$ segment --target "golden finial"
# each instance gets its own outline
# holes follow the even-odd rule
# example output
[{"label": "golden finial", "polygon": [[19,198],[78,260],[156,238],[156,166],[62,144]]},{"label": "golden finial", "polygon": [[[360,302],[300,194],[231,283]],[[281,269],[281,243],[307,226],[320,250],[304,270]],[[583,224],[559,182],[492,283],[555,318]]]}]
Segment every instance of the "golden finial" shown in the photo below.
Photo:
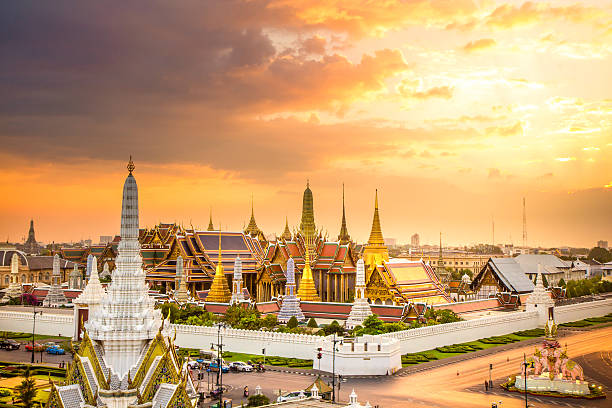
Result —
[{"label": "golden finial", "polygon": [[221,225],[220,223],[219,234],[219,240],[218,257],[218,264],[221,265],[222,252],[221,239]]},{"label": "golden finial", "polygon": [[134,172],[135,166],[133,162],[132,157],[130,154],[130,159],[128,164],[127,167],[128,170],[130,175],[132,175],[133,170]]}]

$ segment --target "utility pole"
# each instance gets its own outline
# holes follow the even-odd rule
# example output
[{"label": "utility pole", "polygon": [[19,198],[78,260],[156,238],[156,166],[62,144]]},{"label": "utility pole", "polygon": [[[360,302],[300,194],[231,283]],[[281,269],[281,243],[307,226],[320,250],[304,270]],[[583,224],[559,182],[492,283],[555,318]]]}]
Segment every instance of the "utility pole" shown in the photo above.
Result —
[{"label": "utility pole", "polygon": [[[35,343],[35,329],[36,315],[38,314],[42,315],[42,311],[36,311],[36,305],[34,305],[33,316],[33,320],[32,339],[32,348],[31,361],[32,365],[34,363]],[[41,355],[42,357],[42,352]],[[42,358],[41,361],[42,363]]]},{"label": "utility pole", "polygon": [[[223,375],[222,368],[222,352],[223,346],[222,341],[221,328],[226,327],[221,323],[217,324],[218,330],[218,340],[216,345],[217,347],[217,369],[218,367],[216,382],[217,389],[219,392],[219,401],[222,401],[223,390],[222,379]],[[211,345],[214,349],[215,344]]]}]

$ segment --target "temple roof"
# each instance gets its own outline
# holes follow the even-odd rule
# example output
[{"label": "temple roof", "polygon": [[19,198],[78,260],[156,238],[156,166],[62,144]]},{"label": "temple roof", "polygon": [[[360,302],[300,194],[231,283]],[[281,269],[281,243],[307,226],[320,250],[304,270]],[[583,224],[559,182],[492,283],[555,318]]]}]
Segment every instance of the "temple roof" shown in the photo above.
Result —
[{"label": "temple roof", "polygon": [[389,288],[394,292],[396,296],[401,298],[404,302],[433,304],[446,303],[452,302],[452,299],[445,292],[433,269],[429,264],[422,261],[409,261],[393,259],[376,268]]},{"label": "temple roof", "polygon": [[13,254],[17,254],[19,258],[20,265],[27,266],[28,264],[28,260],[26,255],[24,252],[14,249],[0,249],[0,266],[8,266],[10,267]]},{"label": "temple roof", "polygon": [[490,269],[497,279],[505,286],[508,291],[519,293],[528,293],[533,291],[534,285],[525,273],[515,258],[490,258],[487,263],[474,278],[471,285],[472,290],[479,286],[481,280],[484,276],[487,270]]}]

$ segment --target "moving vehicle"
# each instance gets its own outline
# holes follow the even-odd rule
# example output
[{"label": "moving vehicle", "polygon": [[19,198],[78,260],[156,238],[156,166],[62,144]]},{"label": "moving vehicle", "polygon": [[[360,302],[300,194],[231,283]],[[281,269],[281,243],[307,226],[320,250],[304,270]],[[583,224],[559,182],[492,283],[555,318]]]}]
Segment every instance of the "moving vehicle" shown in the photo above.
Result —
[{"label": "moving vehicle", "polygon": [[18,350],[20,347],[20,343],[12,339],[4,339],[0,340],[0,349],[11,350]]},{"label": "moving vehicle", "polygon": [[234,361],[236,362],[231,362],[229,365],[231,370],[237,371],[248,372],[252,372],[254,368],[250,365],[244,362],[240,361]]},{"label": "moving vehicle", "polygon": [[287,393],[278,397],[277,400],[278,403],[283,402],[298,400],[300,398],[300,394],[302,394],[307,398],[311,396],[311,392],[310,391],[306,391],[300,390],[302,391],[296,391]]},{"label": "moving vehicle", "polygon": [[49,347],[45,350],[49,354],[59,355],[63,355],[65,354],[65,350],[56,345],[55,347]]}]

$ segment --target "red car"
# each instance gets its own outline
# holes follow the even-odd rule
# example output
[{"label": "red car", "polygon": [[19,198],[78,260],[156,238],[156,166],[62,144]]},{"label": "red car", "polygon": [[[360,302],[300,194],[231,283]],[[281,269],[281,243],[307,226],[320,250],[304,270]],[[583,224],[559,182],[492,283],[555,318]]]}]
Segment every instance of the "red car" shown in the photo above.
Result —
[{"label": "red car", "polygon": [[[44,346],[40,344],[36,343],[34,343],[34,351],[38,352],[40,351],[44,351]],[[25,350],[31,352],[32,350],[32,343],[30,342],[25,345]]]}]

